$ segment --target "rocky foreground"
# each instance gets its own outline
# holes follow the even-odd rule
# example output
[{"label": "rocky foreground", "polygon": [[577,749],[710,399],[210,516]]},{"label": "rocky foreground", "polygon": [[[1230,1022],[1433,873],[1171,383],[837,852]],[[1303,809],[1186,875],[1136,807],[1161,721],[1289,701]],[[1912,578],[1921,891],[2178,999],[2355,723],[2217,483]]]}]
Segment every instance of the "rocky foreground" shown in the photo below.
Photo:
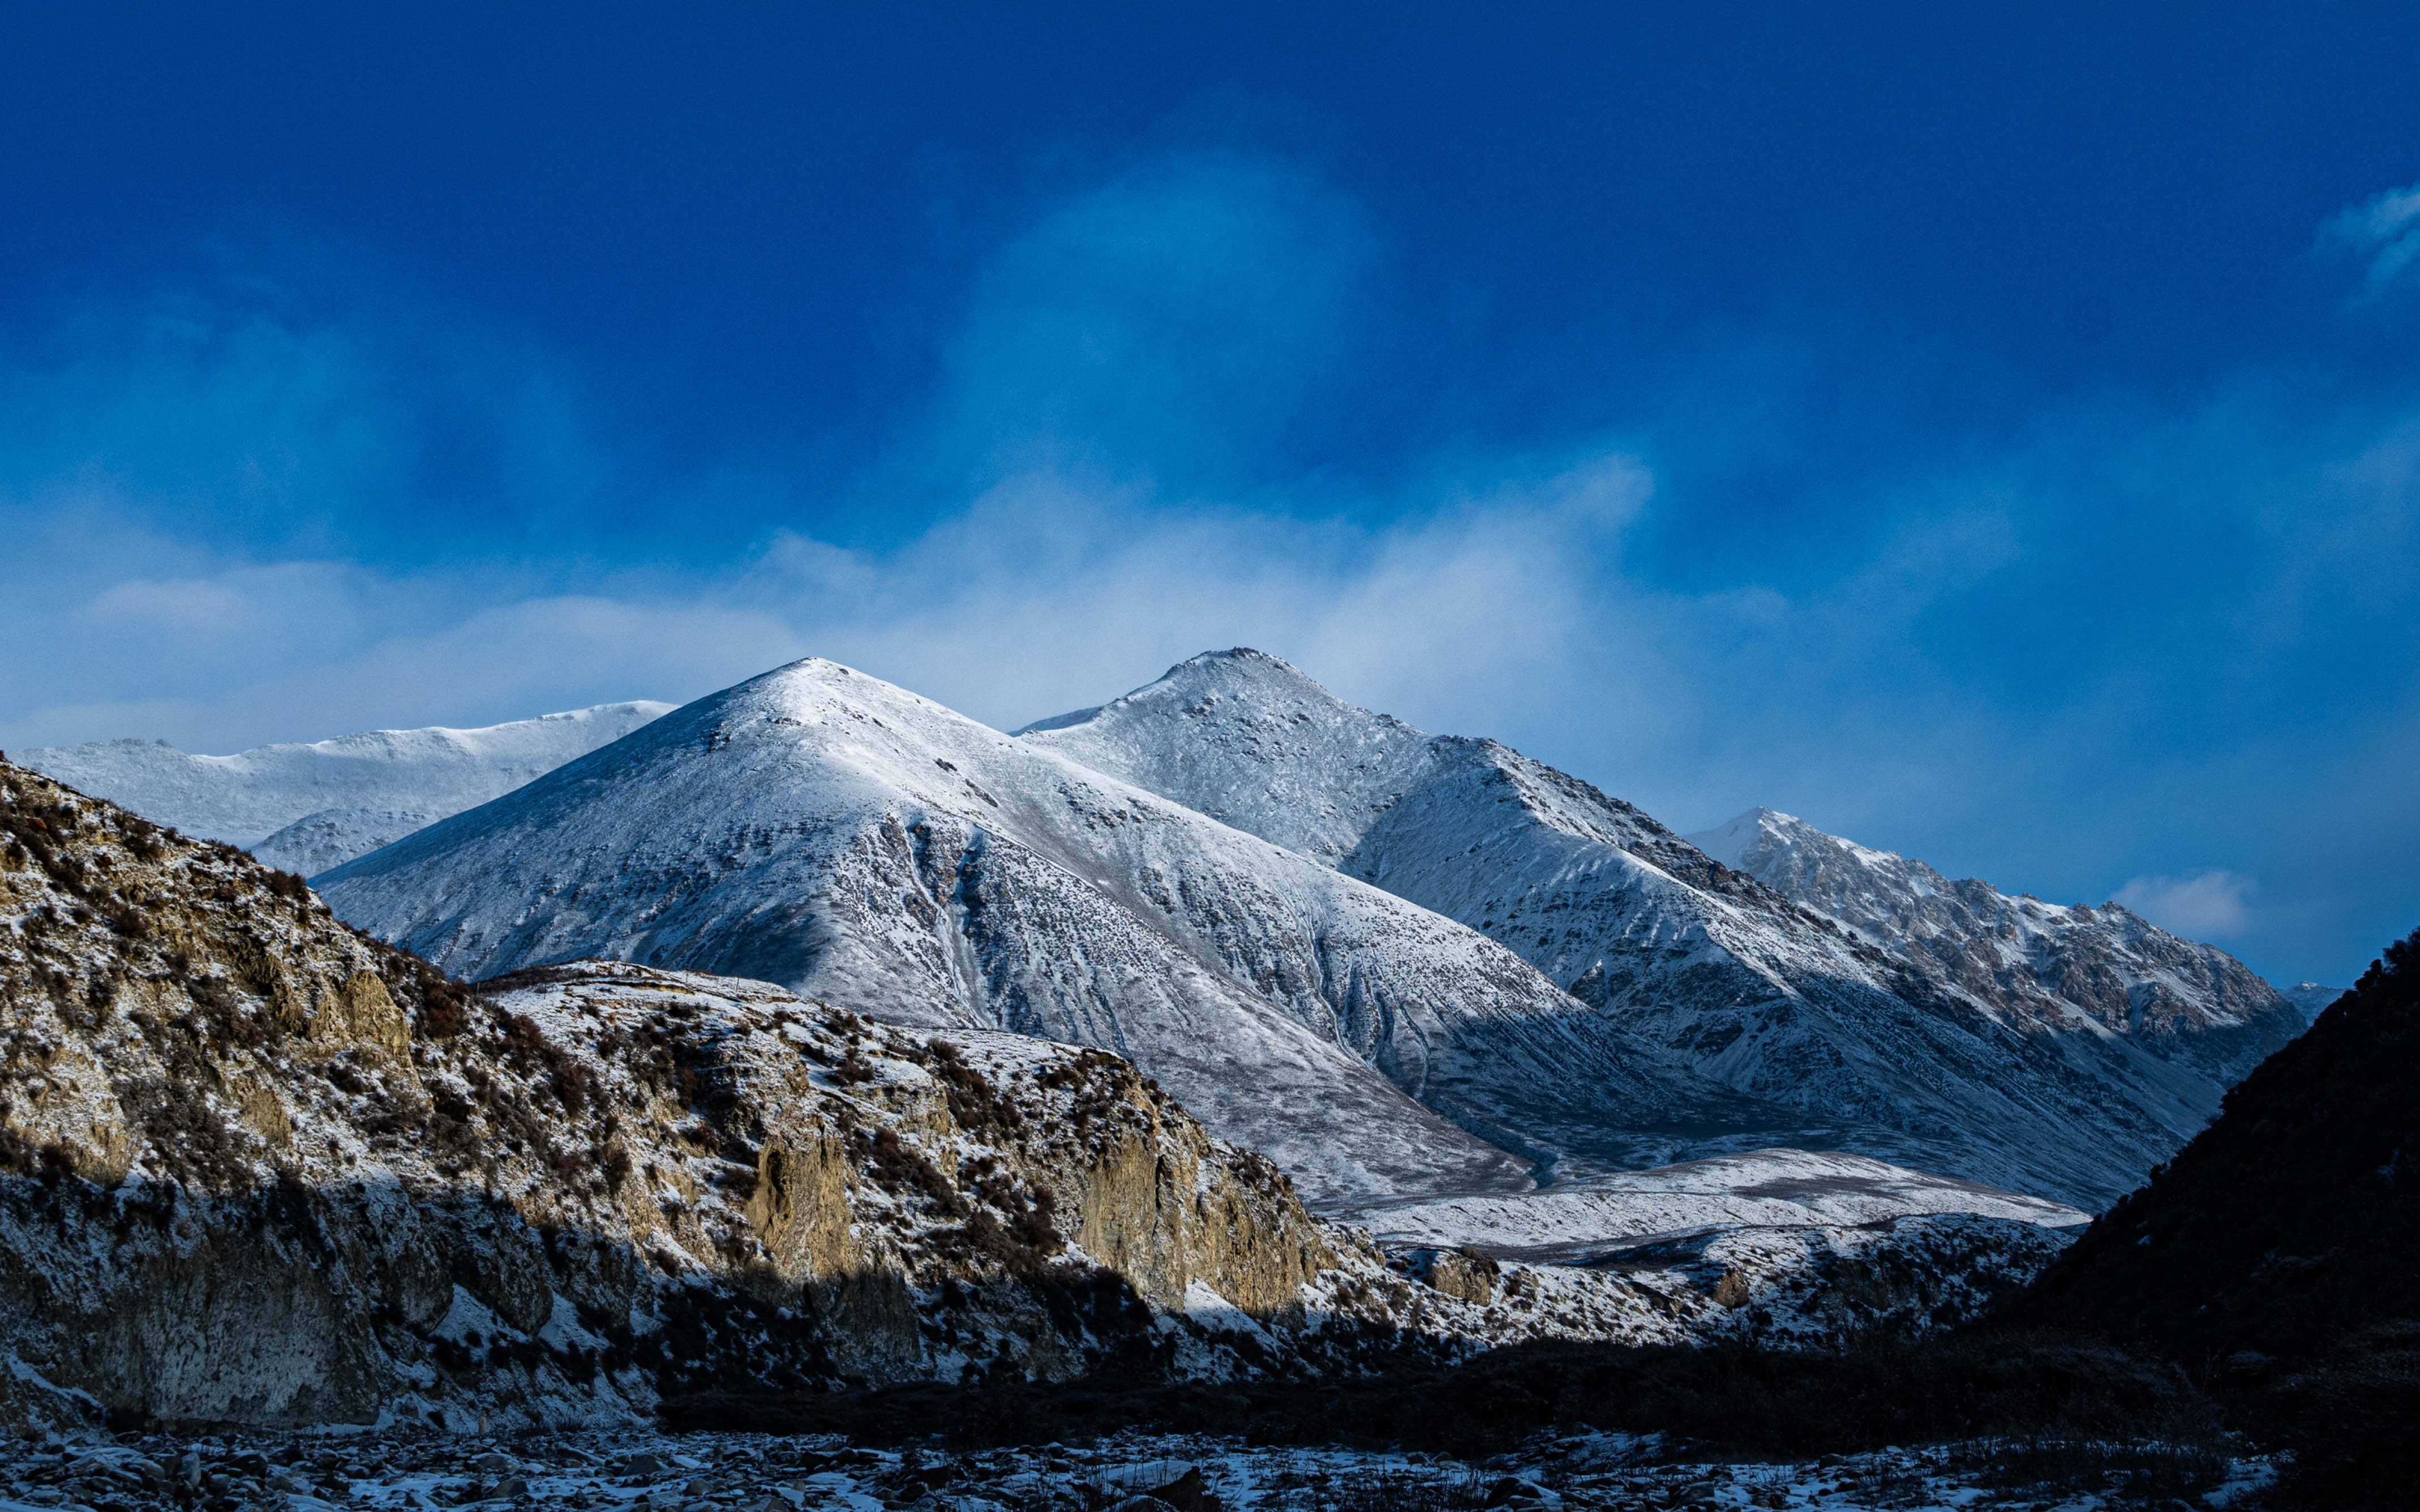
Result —
[{"label": "rocky foreground", "polygon": [[522,1507],[707,1509],[958,1512],[1435,1512],[1498,1507],[1528,1512],[1670,1508],[2069,1508],[2177,1505],[2180,1494],[2215,1508],[2240,1501],[2272,1478],[2267,1460],[2156,1445],[1987,1443],[1828,1457],[1818,1462],[1710,1462],[1667,1452],[1657,1442],[1600,1433],[1540,1440],[1482,1460],[1323,1448],[1265,1447],[1196,1437],[1129,1435],[1091,1443],[959,1453],[937,1446],[875,1450],[834,1440],[711,1433],[667,1438],[562,1433],[496,1438],[471,1435],[304,1439],[108,1440],[0,1450],[0,1505],[111,1508]]}]

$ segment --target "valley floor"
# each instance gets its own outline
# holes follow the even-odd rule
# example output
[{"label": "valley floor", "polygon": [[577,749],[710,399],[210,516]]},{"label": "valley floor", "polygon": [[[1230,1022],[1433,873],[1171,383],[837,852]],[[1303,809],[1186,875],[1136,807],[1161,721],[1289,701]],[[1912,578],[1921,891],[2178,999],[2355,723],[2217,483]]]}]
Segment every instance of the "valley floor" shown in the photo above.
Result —
[{"label": "valley floor", "polygon": [[1496,1507],[1529,1512],[1641,1508],[2100,1508],[2248,1505],[2273,1476],[2268,1461],[2148,1445],[1988,1445],[1881,1452],[1807,1462],[1703,1463],[1664,1454],[1654,1441],[1595,1433],[1538,1438],[1481,1462],[1349,1449],[1248,1446],[1233,1440],[1136,1433],[1077,1446],[1054,1444],[967,1452],[859,1447],[830,1437],[585,1430],[503,1437],[370,1434],[27,1442],[0,1448],[0,1512],[29,1508],[426,1508],[457,1506],[601,1508],[985,1512],[1436,1512]]}]

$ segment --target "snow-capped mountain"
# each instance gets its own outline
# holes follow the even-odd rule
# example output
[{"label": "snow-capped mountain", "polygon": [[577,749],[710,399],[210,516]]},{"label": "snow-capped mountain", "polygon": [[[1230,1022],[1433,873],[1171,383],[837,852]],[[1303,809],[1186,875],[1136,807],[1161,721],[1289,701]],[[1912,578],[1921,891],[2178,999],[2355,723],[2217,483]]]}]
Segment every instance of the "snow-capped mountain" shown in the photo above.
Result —
[{"label": "snow-capped mountain", "polygon": [[223,841],[252,851],[271,865],[309,876],[391,842],[434,821],[495,797],[668,713],[674,704],[637,700],[474,729],[430,728],[367,732],[313,743],[267,745],[229,756],[192,755],[162,742],[132,739],[19,751],[18,762],[70,786],[199,838]]},{"label": "snow-capped mountain", "polygon": [[1516,952],[1607,1022],[1621,1025],[1737,1090],[1834,1126],[1840,1146],[1896,1162],[2095,1207],[2122,1193],[2200,1128],[2216,1106],[2223,1082],[2190,1057],[2164,1058],[2098,1019],[2021,1015],[1944,980],[1937,966],[1870,940],[1704,853],[1634,807],[1493,741],[1433,735],[1340,701],[1283,661],[1239,649],[1193,658],[1145,687],[1103,706],[1029,726],[1020,738],[1188,806],[1480,930]]},{"label": "snow-capped mountain", "polygon": [[2278,994],[2299,1013],[2304,1024],[2315,1022],[2320,1013],[2348,990],[2312,981],[2303,981],[2290,986],[2277,986]]},{"label": "snow-capped mountain", "polygon": [[2009,1020],[2065,1031],[2083,1018],[2166,1059],[2199,1068],[2226,1087],[2239,1080],[2308,1022],[2276,990],[2222,949],[2176,937],[2113,902],[2097,907],[2051,904],[2030,896],[2011,897],[1977,879],[1952,881],[1921,861],[1855,844],[1770,809],[1760,809],[1689,839],[1707,854],[1824,915],[1878,946],[1898,950],[1940,981]]},{"label": "snow-capped mountain", "polygon": [[319,877],[339,916],[467,977],[589,956],[766,980],[882,1019],[936,1027],[993,1026],[1117,1051],[1168,1085],[1213,1129],[1278,1159],[1314,1199],[1331,1205],[1373,1194],[1520,1190],[1533,1167],[1647,1165],[1707,1149],[1796,1142],[1801,1130],[1692,1072],[1610,1016],[1587,1011],[1510,951],[1450,919],[850,669],[811,659],[689,705],[520,789]]}]

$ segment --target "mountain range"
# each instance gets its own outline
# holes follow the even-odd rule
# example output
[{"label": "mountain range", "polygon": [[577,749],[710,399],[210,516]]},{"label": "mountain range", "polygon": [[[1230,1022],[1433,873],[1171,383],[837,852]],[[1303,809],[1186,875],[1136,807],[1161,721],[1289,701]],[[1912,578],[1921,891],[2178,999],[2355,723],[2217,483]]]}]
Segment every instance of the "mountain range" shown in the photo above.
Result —
[{"label": "mountain range", "polygon": [[1493,741],[1434,735],[1344,702],[1278,658],[1243,649],[1195,657],[1114,702],[1031,725],[1019,735],[1473,927],[1507,947],[1580,1003],[1768,1109],[1773,1122],[1831,1127],[1831,1141],[1894,1161],[2097,1206],[2120,1193],[2207,1122],[2225,1088],[2299,1028],[2302,1018],[2275,991],[2220,950],[2181,941],[2126,912],[2031,906],[1795,824],[1747,818],[1691,843],[1631,805]]},{"label": "mountain range", "polygon": [[192,755],[158,740],[127,739],[18,751],[20,764],[190,835],[227,842],[251,851],[271,865],[308,876],[377,848],[448,815],[494,798],[670,711],[671,704],[644,701],[603,705],[477,729],[379,730],[306,744],[271,744],[227,756]]},{"label": "mountain range", "polygon": [[2290,1001],[2217,949],[2179,939],[2121,908],[2048,905],[1838,839],[1767,809],[1685,839],[1622,800],[1492,741],[1436,735],[1346,703],[1278,658],[1243,649],[1197,656],[1121,700],[1026,727],[1013,740],[860,672],[806,662],[703,701],[651,736],[669,705],[629,702],[473,731],[391,731],[207,758],[136,740],[23,753],[29,764],[190,831],[247,844],[270,863],[318,875],[348,916],[469,976],[598,954],[762,978],[908,1024],[1000,1026],[1132,1053],[1225,1134],[1276,1154],[1317,1202],[1340,1208],[1582,1184],[1619,1170],[1785,1147],[1829,1149],[2092,1207],[2107,1202],[2206,1122],[2223,1091],[2334,994],[2305,984]]},{"label": "mountain range", "polygon": [[1100,1047],[1133,1058],[1223,1135],[1277,1158],[1314,1201],[1334,1204],[1408,1192],[1519,1191],[1558,1167],[1652,1165],[1714,1139],[1746,1149],[1779,1142],[1764,1108],[1569,996],[1494,940],[1411,903],[845,667],[806,660],[693,703],[518,791],[320,876],[318,887],[342,918],[467,977],[586,956],[759,979],[885,1020],[935,1027],[995,1027]]}]

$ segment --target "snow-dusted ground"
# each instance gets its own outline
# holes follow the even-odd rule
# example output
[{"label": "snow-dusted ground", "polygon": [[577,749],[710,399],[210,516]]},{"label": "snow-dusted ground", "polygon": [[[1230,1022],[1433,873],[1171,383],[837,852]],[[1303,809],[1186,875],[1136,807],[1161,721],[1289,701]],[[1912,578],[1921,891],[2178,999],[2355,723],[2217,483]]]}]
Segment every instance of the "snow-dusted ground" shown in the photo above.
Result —
[{"label": "snow-dusted ground", "polygon": [[2066,1205],[1936,1177],[1854,1155],[1790,1149],[1769,1149],[1655,1169],[1597,1176],[1543,1191],[1514,1196],[1415,1199],[1373,1205],[1356,1215],[1381,1242],[1475,1248],[1501,1258],[1581,1264],[1609,1253],[1667,1241],[1739,1229],[1852,1228],[1920,1214],[1964,1213],[2057,1229],[2083,1225],[2090,1215]]},{"label": "snow-dusted ground", "polygon": [[[2101,1488],[2028,1486],[1993,1473],[1981,1446],[1883,1451],[1807,1462],[1714,1462],[1668,1452],[1654,1440],[1592,1432],[1535,1439],[1483,1460],[1329,1447],[1270,1447],[1193,1436],[1128,1434],[1090,1443],[956,1452],[936,1445],[872,1449],[835,1439],[712,1433],[669,1436],[623,1431],[494,1437],[272,1436],[185,1440],[152,1437],[39,1442],[0,1446],[0,1512],[25,1507],[237,1505],[302,1512],[333,1507],[421,1509],[442,1506],[617,1508],[964,1512],[1146,1512],[1203,1507],[1202,1492],[1230,1512],[1348,1512],[1502,1506],[1524,1512],[1665,1508],[1895,1508],[1914,1512],[1994,1507],[2088,1512],[2146,1504]],[[2226,1508],[2274,1479],[2266,1458],[2218,1460],[2199,1504]]]},{"label": "snow-dusted ground", "polygon": [[436,821],[505,793],[670,711],[668,703],[641,701],[603,705],[477,729],[433,728],[370,732],[311,743],[270,745],[227,756],[190,755],[162,742],[132,739],[18,751],[18,764],[196,837],[219,840],[253,850],[271,864],[310,876]]}]

